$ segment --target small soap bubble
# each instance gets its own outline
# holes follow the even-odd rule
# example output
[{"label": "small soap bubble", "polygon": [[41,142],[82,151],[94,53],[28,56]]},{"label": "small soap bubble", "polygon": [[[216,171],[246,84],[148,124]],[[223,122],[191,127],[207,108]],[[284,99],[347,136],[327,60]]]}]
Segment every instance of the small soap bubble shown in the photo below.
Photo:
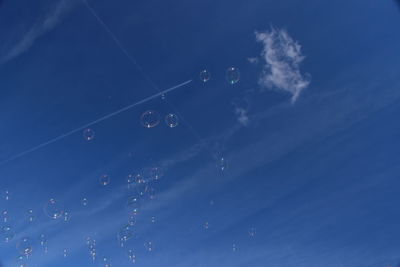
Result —
[{"label": "small soap bubble", "polygon": [[4,200],[8,201],[10,198],[10,194],[8,190],[7,190],[3,192],[2,197]]},{"label": "small soap bubble", "polygon": [[1,230],[1,238],[4,242],[8,243],[9,242],[14,238],[15,234],[10,224],[9,226],[8,224],[3,226],[2,226],[0,230]]},{"label": "small soap bubble", "polygon": [[68,222],[70,220],[70,216],[69,212],[65,211],[64,214],[64,222]]},{"label": "small soap bubble", "polygon": [[20,254],[23,255],[27,256],[31,255],[33,250],[32,246],[32,242],[30,238],[26,237],[24,237],[20,239],[16,246],[17,249]]},{"label": "small soap bubble", "polygon": [[43,247],[46,247],[47,245],[47,239],[45,235],[43,234],[41,234],[39,238],[40,245]]},{"label": "small soap bubble", "polygon": [[156,221],[156,219],[153,215],[151,218],[151,223],[155,223]]},{"label": "small soap bubble", "polygon": [[227,160],[223,157],[221,157],[218,162],[217,166],[222,172],[226,171],[227,167]]},{"label": "small soap bubble", "polygon": [[154,167],[149,170],[150,181],[151,180],[158,180],[163,177],[163,172],[161,168],[157,167]]},{"label": "small soap bubble", "polygon": [[167,114],[165,117],[165,122],[168,127],[173,128],[177,126],[178,126],[179,122],[178,116],[174,114]]},{"label": "small soap bubble", "polygon": [[234,67],[231,67],[227,69],[226,74],[226,78],[228,82],[229,83],[233,85],[234,84],[238,83],[240,79],[240,73],[238,69]]},{"label": "small soap bubble", "polygon": [[63,208],[56,200],[52,198],[45,204],[44,209],[45,214],[49,217],[53,219],[57,219],[63,216],[64,213]]},{"label": "small soap bubble", "polygon": [[140,207],[140,200],[138,196],[130,196],[129,198],[128,196],[127,204],[128,208],[130,211],[132,215],[137,215],[139,213]]},{"label": "small soap bubble", "polygon": [[63,249],[63,256],[65,259],[68,255],[68,249],[64,248],[66,249]]},{"label": "small soap bubble", "polygon": [[144,244],[145,249],[150,252],[152,252],[154,249],[154,245],[152,241],[146,241]]},{"label": "small soap bubble", "polygon": [[128,224],[131,226],[134,226],[136,223],[136,216],[134,215],[130,215],[128,220]]},{"label": "small soap bubble", "polygon": [[110,183],[110,179],[109,175],[105,174],[104,174],[100,176],[99,181],[102,186],[105,186],[109,184]]},{"label": "small soap bubble", "polygon": [[7,223],[9,220],[10,219],[9,216],[8,210],[3,210],[1,214],[1,220],[5,223]]},{"label": "small soap bubble", "polygon": [[232,244],[232,251],[235,252],[237,251],[237,248],[236,244]]},{"label": "small soap bubble", "polygon": [[31,209],[30,208],[27,212],[28,223],[29,222],[33,222],[36,218],[36,217],[33,210]]},{"label": "small soap bubble", "polygon": [[125,224],[120,230],[118,234],[119,241],[120,240],[125,242],[134,237],[134,233],[133,226],[129,224]]},{"label": "small soap bubble", "polygon": [[28,265],[28,259],[29,257],[25,255],[19,255],[17,258],[17,266],[20,267],[27,267]]},{"label": "small soap bubble", "polygon": [[136,263],[136,256],[134,250],[130,249],[128,250],[127,251],[128,257],[130,262],[132,263]]},{"label": "small soap bubble", "polygon": [[91,141],[93,140],[95,136],[95,132],[92,129],[88,128],[83,131],[83,136],[86,141]]},{"label": "small soap bubble", "polygon": [[153,187],[149,186],[147,186],[146,191],[146,193],[148,197],[150,200],[154,200],[156,197],[156,191]]},{"label": "small soap bubble", "polygon": [[207,230],[208,228],[209,230],[209,222],[205,222],[203,225],[203,228]]},{"label": "small soap bubble", "polygon": [[207,70],[202,70],[199,75],[200,80],[205,83],[209,81],[211,77],[211,75],[209,71]]},{"label": "small soap bubble", "polygon": [[251,237],[255,237],[256,235],[256,228],[255,227],[251,227],[248,231],[249,236]]},{"label": "small soap bubble", "polygon": [[152,128],[158,125],[160,121],[160,116],[157,112],[152,110],[148,110],[142,114],[140,120],[142,125],[146,128]]},{"label": "small soap bubble", "polygon": [[81,199],[81,203],[83,206],[87,206],[88,204],[88,199],[87,198],[83,198]]},{"label": "small soap bubble", "polygon": [[102,262],[104,267],[111,267],[112,266],[111,263],[110,259],[106,257],[103,257]]}]

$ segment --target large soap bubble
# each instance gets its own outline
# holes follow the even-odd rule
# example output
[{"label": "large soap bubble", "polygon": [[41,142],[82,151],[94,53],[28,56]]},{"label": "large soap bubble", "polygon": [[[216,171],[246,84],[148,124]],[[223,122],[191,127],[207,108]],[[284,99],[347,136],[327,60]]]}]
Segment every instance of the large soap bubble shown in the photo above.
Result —
[{"label": "large soap bubble", "polygon": [[62,205],[59,204],[56,200],[52,198],[45,204],[44,209],[45,214],[49,217],[53,219],[58,219],[63,216],[64,213]]}]

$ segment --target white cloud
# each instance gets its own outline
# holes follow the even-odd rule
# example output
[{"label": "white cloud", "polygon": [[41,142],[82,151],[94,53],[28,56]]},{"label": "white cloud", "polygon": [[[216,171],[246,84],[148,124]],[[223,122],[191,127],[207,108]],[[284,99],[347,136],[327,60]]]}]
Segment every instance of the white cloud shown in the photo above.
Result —
[{"label": "white cloud", "polygon": [[3,55],[1,56],[0,60],[0,64],[3,64],[17,57],[30,49],[38,38],[50,31],[54,29],[62,19],[71,9],[76,1],[74,0],[59,0],[56,4],[48,14],[42,19],[31,27],[13,47]]},{"label": "white cloud", "polygon": [[288,92],[292,95],[291,99],[292,103],[296,101],[303,89],[307,88],[310,83],[310,74],[303,75],[300,71],[300,65],[303,61],[305,57],[301,54],[301,47],[297,42],[292,39],[286,31],[273,28],[269,31],[261,32],[256,32],[256,40],[264,45],[264,47],[261,56],[265,63],[264,68],[259,80],[260,85],[265,88],[276,88]]}]

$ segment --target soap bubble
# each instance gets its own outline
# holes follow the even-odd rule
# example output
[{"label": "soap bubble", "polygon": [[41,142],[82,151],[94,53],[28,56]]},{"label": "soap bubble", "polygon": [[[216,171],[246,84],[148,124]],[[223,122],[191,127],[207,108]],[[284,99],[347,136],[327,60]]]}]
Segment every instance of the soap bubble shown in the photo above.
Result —
[{"label": "soap bubble", "polygon": [[179,122],[178,116],[174,114],[167,114],[165,118],[165,122],[168,127],[173,128],[177,126]]},{"label": "soap bubble", "polygon": [[68,256],[68,249],[63,249],[63,256],[64,258]]},{"label": "soap bubble", "polygon": [[207,230],[208,228],[209,230],[209,222],[205,222],[203,225],[203,228]]},{"label": "soap bubble", "polygon": [[88,204],[88,199],[87,198],[83,198],[81,199],[81,203],[83,206],[87,206]]},{"label": "soap bubble", "polygon": [[199,75],[201,81],[205,83],[206,82],[208,82],[210,80],[211,76],[210,72],[207,70],[202,70]]},{"label": "soap bubble", "polygon": [[10,225],[6,225],[2,226],[0,230],[1,230],[1,238],[3,241],[8,243],[9,242],[14,238],[15,234],[15,233]]},{"label": "soap bubble", "polygon": [[36,218],[33,210],[31,209],[27,211],[27,217],[29,222],[33,222],[35,219]]},{"label": "soap bubble", "polygon": [[102,186],[105,186],[109,184],[110,182],[110,177],[106,174],[104,174],[100,176],[99,181]]},{"label": "soap bubble", "polygon": [[140,207],[140,201],[139,197],[135,196],[130,196],[128,199],[127,204],[128,208],[133,215],[137,215],[139,213]]},{"label": "soap bubble", "polygon": [[256,235],[256,228],[255,227],[251,227],[248,232],[249,236],[251,237],[255,237]]},{"label": "soap bubble", "polygon": [[106,267],[111,267],[112,266],[109,258],[105,257],[104,256],[102,261],[103,265],[101,266]]},{"label": "soap bubble", "polygon": [[128,220],[128,224],[131,226],[134,226],[136,223],[136,216],[134,215],[130,215]]},{"label": "soap bubble", "polygon": [[135,187],[135,175],[131,174],[129,174],[126,179],[127,183],[128,190],[129,189],[131,189]]},{"label": "soap bubble", "polygon": [[136,263],[136,256],[134,252],[135,251],[131,249],[130,248],[127,252],[129,260],[131,263]]},{"label": "soap bubble", "polygon": [[134,237],[134,233],[133,226],[129,224],[125,224],[120,230],[118,234],[119,240],[125,242]]},{"label": "soap bubble", "polygon": [[1,220],[5,223],[9,221],[9,215],[8,210],[3,210],[1,214]]},{"label": "soap bubble", "polygon": [[152,252],[154,249],[154,245],[152,241],[146,241],[144,244],[145,249],[150,252]]},{"label": "soap bubble", "polygon": [[95,132],[92,129],[88,128],[83,131],[83,136],[86,141],[91,141],[93,140],[95,136]]},{"label": "soap bubble", "polygon": [[141,115],[141,124],[146,128],[152,128],[158,125],[160,121],[160,116],[157,112],[152,110],[148,110]]},{"label": "soap bubble", "polygon": [[2,194],[2,198],[7,201],[10,199],[10,194],[8,190],[4,191]]},{"label": "soap bubble", "polygon": [[227,160],[223,157],[221,157],[218,162],[217,164],[217,168],[219,168],[222,172],[226,170],[227,168]]},{"label": "soap bubble", "polygon": [[240,73],[238,69],[234,67],[231,67],[227,69],[226,74],[226,78],[229,83],[233,85],[234,84],[238,83],[240,79]]},{"label": "soap bubble", "polygon": [[28,257],[25,255],[19,255],[17,258],[17,266],[20,267],[27,267],[28,265]]},{"label": "soap bubble", "polygon": [[64,214],[64,222],[68,222],[70,220],[70,216],[69,212],[65,211]]},{"label": "soap bubble", "polygon": [[151,218],[151,222],[154,223],[156,222],[156,219],[153,215]]},{"label": "soap bubble", "polygon": [[25,255],[27,256],[31,255],[33,250],[32,246],[32,242],[29,237],[24,237],[20,239],[16,246],[16,247],[18,251],[21,255]]},{"label": "soap bubble", "polygon": [[57,219],[63,216],[64,210],[63,212],[63,208],[55,199],[51,199],[45,204],[44,209],[44,211],[47,216],[53,219]]}]

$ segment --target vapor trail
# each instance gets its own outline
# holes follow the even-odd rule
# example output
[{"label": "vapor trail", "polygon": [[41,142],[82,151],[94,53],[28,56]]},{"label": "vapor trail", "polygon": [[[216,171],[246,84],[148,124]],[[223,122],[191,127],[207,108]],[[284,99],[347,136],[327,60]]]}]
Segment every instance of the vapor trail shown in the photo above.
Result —
[{"label": "vapor trail", "polygon": [[29,149],[19,153],[7,159],[0,161],[0,165],[2,165],[36,151],[47,146],[65,138],[75,133],[83,130],[91,126],[101,122],[117,115],[123,112],[161,96],[169,92],[173,91],[182,87],[192,82],[192,80],[189,80],[182,83],[165,90],[136,102],[99,118],[93,121],[74,129],[67,132],[47,141]]}]

